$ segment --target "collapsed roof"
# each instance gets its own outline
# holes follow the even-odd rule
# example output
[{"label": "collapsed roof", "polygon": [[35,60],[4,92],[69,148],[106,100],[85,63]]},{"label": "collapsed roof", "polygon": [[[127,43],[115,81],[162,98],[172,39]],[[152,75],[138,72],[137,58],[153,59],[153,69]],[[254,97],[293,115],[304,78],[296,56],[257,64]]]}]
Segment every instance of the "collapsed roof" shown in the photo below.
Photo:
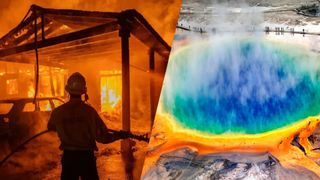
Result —
[{"label": "collapsed roof", "polygon": [[135,10],[127,10],[120,12],[104,12],[58,9],[50,9],[32,5],[27,14],[23,19],[20,24],[0,39],[0,61],[27,63],[35,63],[35,55],[34,50],[38,48],[41,59],[39,64],[54,66],[62,66],[68,63],[68,59],[74,59],[77,57],[81,57],[95,55],[101,55],[113,53],[121,54],[121,43],[119,35],[120,30],[124,28],[139,41],[147,47],[162,56],[168,58],[171,48],[152,27],[145,19],[142,15]]}]

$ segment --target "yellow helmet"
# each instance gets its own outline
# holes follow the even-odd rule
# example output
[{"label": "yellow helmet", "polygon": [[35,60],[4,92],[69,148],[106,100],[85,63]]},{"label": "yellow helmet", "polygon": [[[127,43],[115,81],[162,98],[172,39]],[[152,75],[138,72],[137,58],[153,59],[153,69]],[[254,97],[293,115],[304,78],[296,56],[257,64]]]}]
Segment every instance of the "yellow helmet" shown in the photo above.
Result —
[{"label": "yellow helmet", "polygon": [[78,72],[74,72],[68,79],[66,87],[65,85],[65,90],[70,94],[77,95],[81,95],[86,93],[87,92],[86,81],[84,77]]}]

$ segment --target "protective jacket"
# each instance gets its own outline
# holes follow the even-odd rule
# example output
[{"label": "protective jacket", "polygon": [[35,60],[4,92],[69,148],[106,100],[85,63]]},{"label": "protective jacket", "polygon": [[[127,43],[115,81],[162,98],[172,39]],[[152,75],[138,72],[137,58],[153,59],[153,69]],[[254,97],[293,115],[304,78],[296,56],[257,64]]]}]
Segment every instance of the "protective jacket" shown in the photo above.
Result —
[{"label": "protective jacket", "polygon": [[110,143],[117,140],[122,138],[120,134],[109,132],[106,126],[94,108],[84,102],[80,99],[71,99],[68,102],[58,107],[52,111],[48,124],[48,130],[56,131],[61,141],[60,149],[65,150],[97,150],[96,141],[102,143]]}]

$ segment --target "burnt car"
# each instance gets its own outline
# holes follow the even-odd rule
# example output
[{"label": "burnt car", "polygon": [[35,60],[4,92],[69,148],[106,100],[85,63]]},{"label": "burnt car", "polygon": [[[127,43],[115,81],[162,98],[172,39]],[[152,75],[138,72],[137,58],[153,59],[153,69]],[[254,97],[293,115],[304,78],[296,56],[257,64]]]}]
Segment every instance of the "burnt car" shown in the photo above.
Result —
[{"label": "burnt car", "polygon": [[64,103],[63,99],[52,97],[48,97],[46,98],[42,97],[36,99],[35,104],[33,98],[20,98],[16,99],[0,100],[0,139],[7,139],[9,144],[12,149],[30,137],[46,129],[46,126],[51,112],[55,108]]}]

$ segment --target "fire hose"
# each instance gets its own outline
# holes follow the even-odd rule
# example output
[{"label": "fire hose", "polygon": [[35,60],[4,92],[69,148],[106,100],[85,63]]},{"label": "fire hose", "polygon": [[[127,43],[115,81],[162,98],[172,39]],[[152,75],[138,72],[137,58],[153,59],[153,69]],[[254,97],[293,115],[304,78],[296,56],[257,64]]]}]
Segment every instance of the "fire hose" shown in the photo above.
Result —
[{"label": "fire hose", "polygon": [[[0,167],[13,155],[20,149],[30,142],[31,141],[42,135],[52,131],[46,130],[45,130],[31,137],[12,150],[7,156],[0,161]],[[148,142],[149,141],[149,137],[148,139],[147,134],[143,135],[139,135],[133,134],[129,132],[127,132],[129,137],[127,138],[132,138],[137,140],[142,141]],[[114,133],[125,132],[127,131],[119,131],[109,129],[107,130]]]}]

